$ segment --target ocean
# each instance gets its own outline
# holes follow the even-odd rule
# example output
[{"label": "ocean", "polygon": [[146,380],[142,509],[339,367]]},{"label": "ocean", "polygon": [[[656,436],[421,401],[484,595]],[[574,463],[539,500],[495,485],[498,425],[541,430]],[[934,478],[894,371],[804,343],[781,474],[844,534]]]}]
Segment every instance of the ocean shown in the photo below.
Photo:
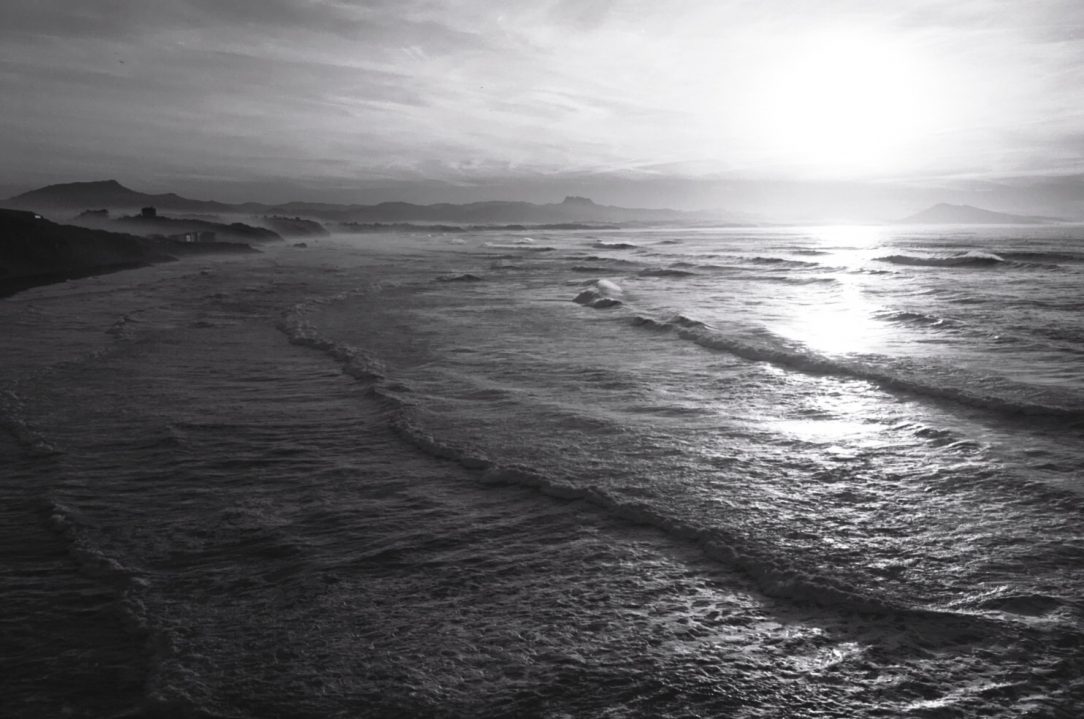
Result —
[{"label": "ocean", "polygon": [[204,257],[33,289],[0,301],[0,717],[390,717],[1080,717],[1084,704],[1084,226],[1051,227],[638,229],[341,235],[266,248],[257,256]]}]

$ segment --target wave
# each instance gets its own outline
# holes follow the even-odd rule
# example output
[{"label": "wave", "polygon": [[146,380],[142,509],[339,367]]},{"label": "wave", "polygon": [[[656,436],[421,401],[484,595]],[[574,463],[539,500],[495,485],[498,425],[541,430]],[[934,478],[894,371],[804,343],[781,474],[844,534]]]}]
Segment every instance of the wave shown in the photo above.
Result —
[{"label": "wave", "polygon": [[61,453],[59,449],[51,443],[39,432],[30,425],[25,418],[22,398],[12,390],[2,390],[0,394],[0,429],[10,435],[21,448],[31,456],[38,457],[52,456]]},{"label": "wave", "polygon": [[1084,253],[1040,251],[1013,251],[1000,253],[1000,255],[1007,260],[1032,263],[1080,263],[1084,262]]},{"label": "wave", "polygon": [[394,431],[413,446],[431,456],[452,461],[473,472],[480,483],[493,486],[506,485],[531,488],[544,495],[566,501],[584,501],[610,514],[633,524],[650,526],[671,536],[698,545],[707,557],[740,571],[750,577],[763,594],[793,601],[816,604],[835,610],[869,612],[882,614],[903,612],[932,613],[901,605],[891,598],[866,594],[834,578],[799,569],[737,534],[720,527],[705,528],[672,516],[646,502],[615,496],[599,487],[562,477],[555,477],[523,464],[501,464],[477,449],[458,446],[444,441],[429,432],[410,416],[406,407],[401,406],[391,421]]},{"label": "wave", "polygon": [[669,321],[669,323],[682,328],[701,328],[706,327],[705,323],[692,319],[680,314],[675,314]]},{"label": "wave", "polygon": [[343,300],[349,297],[372,293],[378,290],[382,285],[378,283],[370,287],[347,291],[331,297],[311,299],[298,303],[285,312],[276,324],[276,328],[285,335],[291,344],[312,348],[323,352],[342,365],[344,373],[362,381],[378,381],[386,378],[386,373],[381,363],[368,352],[352,346],[328,340],[315,331],[307,317],[315,307]]},{"label": "wave", "polygon": [[605,279],[599,279],[593,283],[601,292],[608,296],[618,297],[623,295],[623,289],[615,282]]},{"label": "wave", "polygon": [[722,351],[752,361],[760,361],[811,374],[836,376],[873,382],[887,390],[900,391],[1009,415],[1056,419],[1084,424],[1084,400],[1066,403],[1064,394],[996,378],[966,374],[957,370],[945,371],[935,367],[887,357],[838,358],[821,355],[810,350],[771,344],[764,341],[753,341],[728,335],[697,321],[678,315],[666,321],[637,315],[629,321],[634,326],[657,330],[670,330],[681,338],[712,350]]},{"label": "wave", "polygon": [[133,334],[131,325],[140,321],[131,315],[133,314],[126,314],[117,320],[106,330],[106,334],[117,339],[132,339]]},{"label": "wave", "polygon": [[609,265],[635,267],[640,265],[636,261],[620,258],[607,257],[593,254],[589,255],[575,255],[569,256],[569,258],[591,262],[604,262]]},{"label": "wave", "polygon": [[797,285],[826,284],[834,284],[839,282],[835,277],[817,277],[782,275],[750,275],[741,279],[748,279],[757,281],[774,282]]},{"label": "wave", "polygon": [[632,243],[622,242],[617,242],[597,241],[591,246],[602,249],[633,249],[638,248],[638,245]]},{"label": "wave", "polygon": [[1039,592],[1012,592],[1003,587],[979,595],[967,598],[954,605],[971,609],[1000,612],[1030,617],[1037,617],[1050,614],[1074,606],[1075,602],[1055,595]]},{"label": "wave", "polygon": [[633,326],[635,326],[666,331],[674,330],[680,328],[701,328],[706,327],[705,323],[690,318],[684,315],[676,314],[665,320],[659,320],[649,317],[641,315],[636,315],[632,317],[630,321]]},{"label": "wave", "polygon": [[623,304],[621,300],[609,297],[601,296],[594,290],[585,290],[574,297],[574,302],[598,309],[604,309],[619,306]]},{"label": "wave", "polygon": [[945,256],[925,256],[898,254],[875,258],[876,261],[905,266],[943,267],[990,267],[1004,264],[1006,260],[1002,257],[996,254],[978,251],[968,251],[968,252]]},{"label": "wave", "polygon": [[573,272],[595,274],[621,271],[618,269],[600,265],[574,265],[569,270]]},{"label": "wave", "polygon": [[[914,621],[934,623],[940,631],[931,632],[938,642],[964,642],[978,630],[994,633],[1003,630],[1002,623],[978,615],[914,606],[875,588],[858,587],[824,571],[802,567],[784,548],[725,526],[704,526],[671,514],[647,500],[620,495],[592,483],[589,477],[579,478],[546,472],[527,465],[502,462],[475,446],[452,443],[429,431],[424,424],[424,407],[402,397],[403,386],[388,379],[376,359],[315,333],[304,318],[313,304],[296,306],[279,326],[291,342],[315,348],[341,364],[344,372],[354,375],[371,386],[371,396],[386,405],[388,425],[401,439],[427,455],[455,463],[471,473],[479,483],[491,486],[509,485],[528,488],[563,501],[583,501],[598,510],[632,524],[648,526],[674,538],[695,545],[708,558],[745,575],[765,595],[803,605],[816,605],[833,612],[855,612],[892,617],[904,614]],[[642,317],[637,319],[687,332],[704,327],[702,322],[677,314],[664,324]],[[616,284],[600,279],[594,286],[620,291]]]},{"label": "wave", "polygon": [[612,281],[601,279],[589,283],[590,286],[578,293],[572,301],[598,309],[604,309],[622,305],[623,289]]},{"label": "wave", "polygon": [[933,427],[917,422],[904,422],[892,426],[893,431],[905,432],[917,438],[924,440],[934,447],[962,447],[967,440],[962,439],[956,432],[948,429]]},{"label": "wave", "polygon": [[134,701],[134,707],[113,716],[122,717],[172,716],[196,717],[202,719],[223,719],[236,715],[231,712],[219,713],[205,706],[192,683],[194,676],[184,666],[182,655],[183,641],[177,628],[168,626],[156,619],[148,607],[146,589],[152,585],[148,573],[121,559],[97,539],[99,532],[91,521],[76,509],[59,501],[49,500],[45,506],[49,527],[67,542],[69,552],[83,574],[94,578],[110,587],[125,628],[143,645],[144,653],[139,659],[146,674],[143,697]]},{"label": "wave", "polygon": [[649,268],[639,271],[638,275],[644,277],[684,277],[695,276],[698,274],[692,271],[674,268]]},{"label": "wave", "polygon": [[617,496],[598,486],[571,478],[553,476],[524,464],[502,464],[475,448],[458,446],[442,440],[427,430],[409,415],[409,408],[401,404],[391,421],[394,431],[413,446],[431,456],[455,462],[475,474],[477,480],[484,485],[525,487],[562,501],[583,501],[608,514],[635,525],[648,526],[678,540],[694,544],[707,558],[746,575],[762,594],[803,605],[815,605],[834,612],[854,612],[878,615],[907,615],[913,620],[933,623],[943,628],[938,641],[952,643],[963,640],[978,628],[993,633],[1003,630],[1002,625],[985,617],[911,605],[877,591],[856,587],[837,577],[797,566],[785,552],[722,526],[704,527],[671,515],[646,501]]},{"label": "wave", "polygon": [[875,314],[875,318],[890,322],[904,324],[914,324],[932,327],[950,327],[958,325],[954,321],[934,315],[920,312],[908,311],[895,311],[887,310]]},{"label": "wave", "polygon": [[643,327],[654,330],[664,331],[668,331],[674,328],[669,323],[651,318],[637,315],[631,319],[631,323],[635,326]]},{"label": "wave", "polygon": [[477,275],[470,273],[464,273],[462,274],[452,274],[439,276],[435,278],[435,281],[442,282],[477,282],[482,281],[483,278]]},{"label": "wave", "polygon": [[756,256],[749,258],[743,258],[748,262],[755,264],[792,268],[809,267],[817,267],[819,263],[813,262],[775,257]]},{"label": "wave", "polygon": [[556,247],[535,245],[529,244],[521,244],[514,242],[508,243],[494,242],[488,241],[482,243],[482,247],[493,249],[512,250],[525,253],[538,252],[546,252],[555,251]]}]

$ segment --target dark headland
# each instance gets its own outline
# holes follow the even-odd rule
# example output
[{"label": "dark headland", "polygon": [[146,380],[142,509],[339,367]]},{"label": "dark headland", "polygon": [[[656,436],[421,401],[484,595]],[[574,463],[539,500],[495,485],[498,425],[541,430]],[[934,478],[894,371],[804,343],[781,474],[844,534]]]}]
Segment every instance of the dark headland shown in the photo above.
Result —
[{"label": "dark headland", "polygon": [[250,245],[215,241],[195,243],[161,237],[143,237],[128,233],[122,233],[54,223],[34,212],[0,209],[0,298],[34,286],[175,260],[184,255],[231,252],[256,252]]}]

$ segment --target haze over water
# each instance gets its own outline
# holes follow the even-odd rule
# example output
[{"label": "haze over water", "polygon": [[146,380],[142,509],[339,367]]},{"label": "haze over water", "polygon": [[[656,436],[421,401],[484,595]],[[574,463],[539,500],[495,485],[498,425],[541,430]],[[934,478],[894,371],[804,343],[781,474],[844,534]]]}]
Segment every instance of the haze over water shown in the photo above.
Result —
[{"label": "haze over water", "polygon": [[1084,539],[1081,535],[1084,398],[1083,237],[1078,226],[1051,228],[674,230],[340,236],[239,258],[198,259],[34,289],[0,302],[3,434],[4,712],[6,716],[403,716],[1072,717],[1084,706]]}]

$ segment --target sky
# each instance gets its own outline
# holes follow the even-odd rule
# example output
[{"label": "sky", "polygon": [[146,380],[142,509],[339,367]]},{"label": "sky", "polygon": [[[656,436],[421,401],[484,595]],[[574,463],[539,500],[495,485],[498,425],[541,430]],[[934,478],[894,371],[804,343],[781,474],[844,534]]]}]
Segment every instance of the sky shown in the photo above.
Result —
[{"label": "sky", "polygon": [[1084,3],[1079,0],[443,0],[4,0],[0,19],[0,194],[63,181],[117,179],[136,189],[234,201],[468,201],[499,198],[557,202],[566,194],[586,195],[605,203],[856,220],[899,216],[936,201],[964,201],[997,209],[1084,217]]}]

